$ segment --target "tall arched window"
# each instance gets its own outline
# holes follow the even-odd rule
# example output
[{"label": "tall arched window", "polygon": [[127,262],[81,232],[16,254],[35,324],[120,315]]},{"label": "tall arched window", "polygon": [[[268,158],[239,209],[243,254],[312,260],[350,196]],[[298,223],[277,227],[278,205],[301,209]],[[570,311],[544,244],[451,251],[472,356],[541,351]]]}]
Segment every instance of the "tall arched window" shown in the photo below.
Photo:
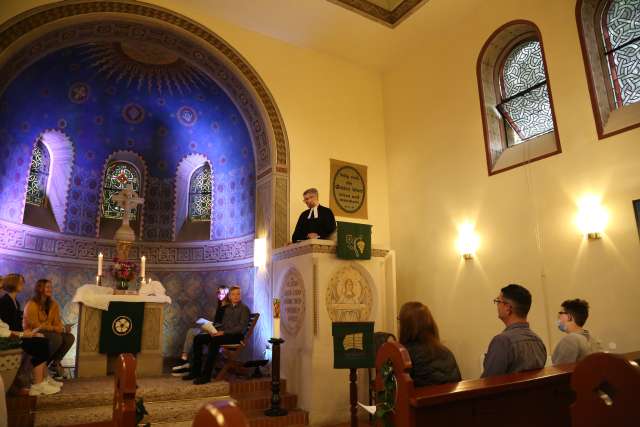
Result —
[{"label": "tall arched window", "polygon": [[[111,218],[118,219],[123,217],[124,210],[117,205],[111,198],[125,188],[127,184],[131,183],[134,191],[140,194],[140,173],[133,165],[127,162],[113,162],[107,168],[105,174],[103,188],[102,216],[106,218]],[[137,207],[131,210],[134,217],[137,215]]]},{"label": "tall arched window", "polygon": [[529,21],[518,20],[505,24],[494,32],[485,43],[479,55],[477,63],[477,71],[488,172],[490,176],[561,152],[554,111],[550,83],[544,56],[544,47],[541,33],[535,24]]},{"label": "tall arched window", "polygon": [[208,163],[195,170],[191,177],[189,187],[189,219],[192,221],[211,221],[212,197],[212,182],[211,169]]},{"label": "tall arched window", "polygon": [[603,15],[602,30],[605,50],[614,97],[614,101],[617,108],[626,105],[632,104],[640,101],[640,0],[611,0]]},{"label": "tall arched window", "polygon": [[600,139],[640,126],[640,0],[578,0],[576,7],[578,27],[598,135]]},{"label": "tall arched window", "polygon": [[516,45],[506,56],[500,75],[500,85],[502,101],[497,107],[503,116],[507,125],[515,132],[507,132],[507,145],[510,146],[550,132],[554,129],[552,117],[545,70],[540,44],[537,40],[529,40]]},{"label": "tall arched window", "polygon": [[49,176],[51,160],[50,155],[48,150],[41,141],[37,141],[33,150],[33,151],[27,186],[26,201],[28,203],[37,206],[44,206],[47,184]]}]

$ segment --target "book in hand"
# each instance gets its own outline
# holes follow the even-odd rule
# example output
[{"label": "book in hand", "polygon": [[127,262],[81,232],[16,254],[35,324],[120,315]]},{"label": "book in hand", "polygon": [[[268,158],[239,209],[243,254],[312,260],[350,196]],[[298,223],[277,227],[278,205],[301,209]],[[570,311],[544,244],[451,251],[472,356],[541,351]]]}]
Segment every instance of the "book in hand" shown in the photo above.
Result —
[{"label": "book in hand", "polygon": [[198,318],[195,323],[200,326],[201,329],[212,335],[217,333],[218,332],[212,322],[204,318]]}]

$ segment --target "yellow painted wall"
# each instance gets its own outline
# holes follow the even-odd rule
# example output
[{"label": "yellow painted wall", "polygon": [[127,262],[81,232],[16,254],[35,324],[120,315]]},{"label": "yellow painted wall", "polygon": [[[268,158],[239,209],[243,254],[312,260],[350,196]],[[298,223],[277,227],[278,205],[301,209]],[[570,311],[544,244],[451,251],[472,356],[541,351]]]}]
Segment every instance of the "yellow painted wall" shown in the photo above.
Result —
[{"label": "yellow painted wall", "polygon": [[[522,283],[533,292],[533,305],[530,317],[533,329],[543,338],[549,351],[562,336],[554,325],[561,301],[581,296],[593,305],[587,327],[605,343],[615,342],[619,351],[640,350],[640,244],[631,201],[640,198],[640,128],[598,142],[577,31],[574,0],[458,0],[431,0],[427,6],[430,19],[418,44],[424,46],[384,75],[384,108],[390,182],[389,186],[392,246],[398,251],[399,303],[420,299],[432,308],[444,339],[458,358],[464,378],[480,375],[480,358],[492,336],[504,328],[491,301],[508,282]],[[490,177],[487,173],[476,74],[476,62],[480,49],[492,32],[503,24],[514,19],[529,19],[538,25],[542,34],[563,154]],[[601,194],[611,217],[604,239],[586,242],[575,227],[576,199],[586,192]],[[475,221],[482,240],[476,259],[464,262],[455,251],[456,225],[466,219]]]},{"label": "yellow painted wall", "polygon": [[[204,2],[165,0],[155,0],[150,2],[187,16],[217,33],[241,54],[255,69],[273,95],[284,121],[290,144],[291,183],[290,196],[290,226],[292,232],[299,213],[306,208],[302,201],[302,191],[311,186],[319,188],[321,204],[329,205],[330,171],[329,159],[333,158],[368,165],[368,185],[376,190],[370,192],[368,201],[369,213],[368,223],[374,224],[373,243],[386,245],[390,242],[388,215],[387,168],[384,138],[381,75],[376,72],[312,50],[293,46],[272,38],[246,30],[215,18]],[[0,9],[0,23],[30,8],[49,2],[40,0],[10,0],[2,2]]]}]

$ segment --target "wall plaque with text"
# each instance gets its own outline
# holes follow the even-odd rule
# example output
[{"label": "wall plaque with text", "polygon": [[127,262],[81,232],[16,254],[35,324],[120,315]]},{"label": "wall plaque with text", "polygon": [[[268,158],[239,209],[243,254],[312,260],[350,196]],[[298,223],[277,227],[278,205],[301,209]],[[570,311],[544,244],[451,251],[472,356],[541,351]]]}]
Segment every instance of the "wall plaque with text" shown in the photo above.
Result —
[{"label": "wall plaque with text", "polygon": [[336,216],[367,219],[368,218],[367,207],[367,166],[344,162],[339,160],[331,159],[331,192],[330,207]]}]

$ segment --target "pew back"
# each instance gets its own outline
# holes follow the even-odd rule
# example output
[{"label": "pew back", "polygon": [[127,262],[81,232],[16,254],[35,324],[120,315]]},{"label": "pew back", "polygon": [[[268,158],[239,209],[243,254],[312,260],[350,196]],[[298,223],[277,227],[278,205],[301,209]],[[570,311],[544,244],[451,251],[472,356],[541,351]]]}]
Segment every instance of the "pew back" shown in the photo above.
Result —
[{"label": "pew back", "polygon": [[192,426],[197,427],[249,427],[248,421],[244,415],[232,400],[219,400],[217,401],[212,401],[206,404],[199,410],[194,419]]}]

